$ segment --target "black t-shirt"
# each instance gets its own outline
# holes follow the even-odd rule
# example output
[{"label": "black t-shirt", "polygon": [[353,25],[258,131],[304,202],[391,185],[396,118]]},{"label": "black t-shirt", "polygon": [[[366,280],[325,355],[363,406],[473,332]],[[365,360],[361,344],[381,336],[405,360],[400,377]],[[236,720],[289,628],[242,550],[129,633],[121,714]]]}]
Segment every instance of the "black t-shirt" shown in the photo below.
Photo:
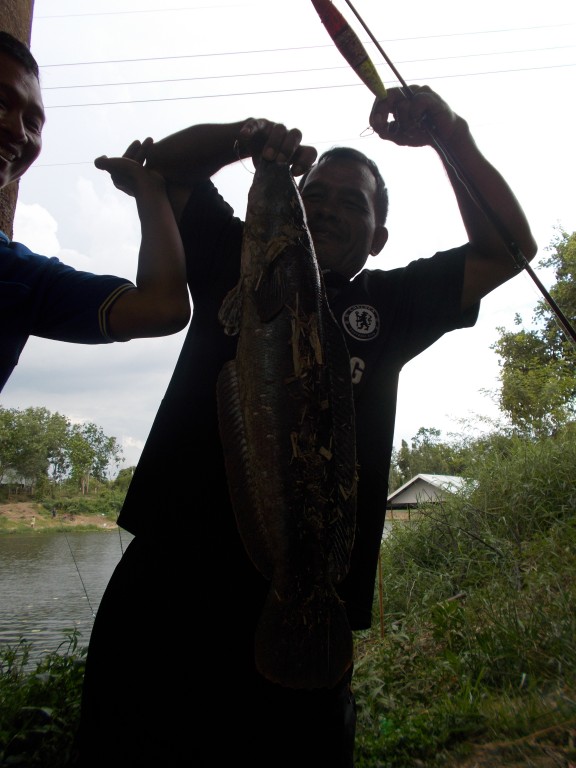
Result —
[{"label": "black t-shirt", "polygon": [[[182,218],[181,230],[187,256],[188,274],[194,314],[177,365],[154,422],[119,518],[119,525],[136,534],[158,535],[159,528],[190,539],[193,578],[222,566],[232,569],[235,578],[246,578],[248,590],[260,581],[241,544],[229,498],[217,418],[216,381],[223,364],[235,356],[236,337],[226,337],[217,317],[224,296],[238,281],[243,224],[209,181],[197,186]],[[335,274],[324,275],[330,306],[343,331],[350,355],[354,389],[359,475],[356,535],[349,574],[339,588],[353,629],[370,627],[378,553],[384,525],[399,376],[402,366],[450,330],[475,325],[479,306],[462,314],[460,304],[465,258],[465,246],[388,271],[364,270],[350,282]]]}]

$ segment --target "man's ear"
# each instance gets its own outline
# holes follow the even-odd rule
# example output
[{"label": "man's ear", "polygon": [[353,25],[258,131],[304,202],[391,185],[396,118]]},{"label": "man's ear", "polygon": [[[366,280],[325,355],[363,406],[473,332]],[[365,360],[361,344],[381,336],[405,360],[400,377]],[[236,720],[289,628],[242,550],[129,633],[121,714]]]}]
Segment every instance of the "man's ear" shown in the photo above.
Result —
[{"label": "man's ear", "polygon": [[376,227],[372,241],[372,245],[370,251],[370,255],[376,256],[382,250],[386,243],[388,239],[389,234],[387,229],[384,225],[380,225]]}]

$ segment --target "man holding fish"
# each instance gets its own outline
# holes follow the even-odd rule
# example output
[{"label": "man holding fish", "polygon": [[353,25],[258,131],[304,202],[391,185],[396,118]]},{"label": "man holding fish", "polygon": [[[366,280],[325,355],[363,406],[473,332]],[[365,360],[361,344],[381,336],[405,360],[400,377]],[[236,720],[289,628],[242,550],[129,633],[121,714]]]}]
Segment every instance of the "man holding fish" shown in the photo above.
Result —
[{"label": "man holding fish", "polygon": [[[195,125],[154,144],[147,162],[166,177],[186,250],[194,315],[177,365],[153,426],[117,522],[135,535],[110,581],[96,618],[87,659],[80,745],[82,765],[231,765],[244,762],[254,768],[353,768],[355,723],[350,632],[370,627],[378,553],[383,530],[399,374],[403,365],[449,331],[474,325],[482,297],[519,272],[510,250],[443,153],[438,153],[454,190],[469,242],[390,271],[364,269],[369,256],[378,254],[386,244],[387,189],[375,164],[356,150],[338,147],[321,156],[301,142],[301,132],[261,118],[236,123]],[[465,121],[428,87],[413,86],[410,100],[397,88],[374,102],[369,123],[381,138],[403,146],[435,146],[429,126],[494,211],[527,260],[538,250],[521,208],[509,186],[478,149]],[[249,156],[257,168],[244,224],[220,196],[211,178],[222,167]],[[300,199],[278,166],[298,177],[305,217],[300,215]],[[350,365],[342,374],[342,342]]]}]

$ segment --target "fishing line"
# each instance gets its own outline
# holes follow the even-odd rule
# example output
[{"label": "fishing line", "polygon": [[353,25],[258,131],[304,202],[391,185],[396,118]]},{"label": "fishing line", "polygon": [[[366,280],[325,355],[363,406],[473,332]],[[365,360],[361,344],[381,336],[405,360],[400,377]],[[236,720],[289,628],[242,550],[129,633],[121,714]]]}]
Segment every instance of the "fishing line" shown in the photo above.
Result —
[{"label": "fishing line", "polygon": [[238,140],[236,139],[234,143],[234,151],[237,157],[237,159],[245,170],[252,175],[255,175],[255,171],[253,171],[244,163],[244,159],[240,153],[240,149]]},{"label": "fishing line", "polygon": [[[452,154],[447,146],[437,134],[437,129],[430,119],[424,114],[421,126],[429,135],[435,147],[454,172],[471,197],[490,222],[499,235],[512,258],[518,270],[523,270],[528,273],[553,311],[568,339],[576,346],[576,331],[535,273],[526,257],[518,245],[511,236],[501,221],[490,207]],[[371,39],[378,50],[401,84],[401,90],[406,98],[413,99],[415,95],[384,51],[367,25],[354,7],[350,0],[345,1]],[[334,37],[334,27],[324,22],[334,41],[352,67],[358,71],[356,62],[350,59],[346,52]],[[311,0],[322,17],[323,5],[319,0]],[[339,16],[339,12],[334,12]]]},{"label": "fishing line", "polygon": [[64,533],[69,549],[77,571],[80,580],[88,603],[91,612],[93,617],[96,615],[90,601],[87,590],[85,585],[77,562],[73,551],[66,533],[64,530]]},{"label": "fishing line", "polygon": [[121,556],[125,555],[124,554],[124,547],[122,537],[122,531],[120,527],[121,526],[117,526],[118,536],[119,536],[120,548]]}]

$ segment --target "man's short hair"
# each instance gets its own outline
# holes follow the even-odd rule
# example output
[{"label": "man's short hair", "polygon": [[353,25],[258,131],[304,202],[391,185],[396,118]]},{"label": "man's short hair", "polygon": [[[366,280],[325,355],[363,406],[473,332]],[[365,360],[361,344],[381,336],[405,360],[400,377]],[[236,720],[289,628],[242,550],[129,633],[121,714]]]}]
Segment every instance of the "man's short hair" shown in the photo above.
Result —
[{"label": "man's short hair", "polygon": [[27,45],[6,31],[0,31],[0,52],[10,56],[21,64],[39,80],[39,67],[36,60],[30,51]]},{"label": "man's short hair", "polygon": [[[376,182],[376,190],[375,211],[378,225],[384,225],[387,218],[389,202],[387,188],[383,178],[375,162],[360,151],[350,147],[334,147],[321,154],[314,167],[332,159],[337,160],[339,159],[356,161],[366,166],[370,171],[374,177]],[[311,168],[301,178],[298,185],[299,190],[302,191]]]}]

